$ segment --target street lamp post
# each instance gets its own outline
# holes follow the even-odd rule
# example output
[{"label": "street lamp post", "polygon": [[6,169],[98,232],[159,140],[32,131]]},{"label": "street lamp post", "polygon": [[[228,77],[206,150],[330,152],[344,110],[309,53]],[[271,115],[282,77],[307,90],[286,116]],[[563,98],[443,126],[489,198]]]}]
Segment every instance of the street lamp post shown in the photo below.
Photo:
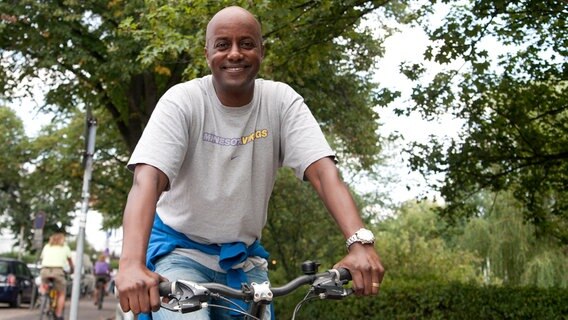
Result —
[{"label": "street lamp post", "polygon": [[84,244],[85,238],[85,231],[90,194],[89,193],[89,188],[92,172],[93,158],[95,147],[96,121],[88,111],[87,118],[87,143],[85,157],[85,167],[82,191],[82,206],[79,221],[79,232],[77,236],[77,246],[75,264],[75,269],[73,275],[73,281],[71,301],[70,316],[70,320],[77,320],[78,309],[80,293],[81,278],[81,274],[83,266]]}]

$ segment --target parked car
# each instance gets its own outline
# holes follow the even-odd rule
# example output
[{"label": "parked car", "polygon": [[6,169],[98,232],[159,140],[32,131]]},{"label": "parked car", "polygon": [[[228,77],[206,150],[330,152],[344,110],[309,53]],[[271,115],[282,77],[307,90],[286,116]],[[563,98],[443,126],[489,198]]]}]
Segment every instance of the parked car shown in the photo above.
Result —
[{"label": "parked car", "polygon": [[41,268],[39,265],[31,263],[28,263],[27,266],[29,269],[34,279],[35,284],[38,288],[41,284],[41,279],[40,274]]},{"label": "parked car", "polygon": [[31,272],[25,263],[16,259],[0,257],[0,302],[9,303],[10,307],[17,308],[21,306],[21,303],[27,303],[31,302],[34,288],[34,278]]}]

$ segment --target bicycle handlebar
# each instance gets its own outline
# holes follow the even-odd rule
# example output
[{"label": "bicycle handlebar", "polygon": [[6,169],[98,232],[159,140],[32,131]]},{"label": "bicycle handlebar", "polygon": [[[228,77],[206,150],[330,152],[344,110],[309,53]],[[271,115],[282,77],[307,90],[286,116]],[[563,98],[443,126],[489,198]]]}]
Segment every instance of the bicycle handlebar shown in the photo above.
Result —
[{"label": "bicycle handlebar", "polygon": [[[227,297],[253,301],[255,289],[245,285],[239,290],[217,283],[199,283],[183,280],[169,282],[163,282],[159,284],[159,292],[160,296],[193,296],[206,295],[210,292],[222,295]],[[328,288],[341,286],[351,279],[351,275],[347,269],[340,268],[338,269],[331,269],[325,272],[314,274],[303,275],[296,278],[284,285],[279,287],[270,288],[271,296],[284,296],[304,285],[311,284],[315,288]],[[351,292],[341,292],[341,297],[351,294]],[[341,298],[333,296],[328,298]]]}]

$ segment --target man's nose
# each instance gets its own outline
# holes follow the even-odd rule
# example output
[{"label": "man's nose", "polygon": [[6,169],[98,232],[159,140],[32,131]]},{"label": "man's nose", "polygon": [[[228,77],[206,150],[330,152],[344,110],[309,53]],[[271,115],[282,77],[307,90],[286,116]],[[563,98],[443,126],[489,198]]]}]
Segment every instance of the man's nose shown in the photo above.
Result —
[{"label": "man's nose", "polygon": [[238,44],[233,44],[230,49],[228,56],[228,59],[233,60],[238,60],[242,58],[242,54],[241,49]]}]

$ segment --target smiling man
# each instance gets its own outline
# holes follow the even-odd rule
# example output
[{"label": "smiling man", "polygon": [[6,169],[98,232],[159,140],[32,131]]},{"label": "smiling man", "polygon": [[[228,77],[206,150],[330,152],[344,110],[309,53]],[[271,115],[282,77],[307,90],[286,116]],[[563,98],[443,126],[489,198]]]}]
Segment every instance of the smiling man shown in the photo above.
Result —
[{"label": "smiling man", "polygon": [[[285,83],[256,79],[264,53],[260,25],[250,12],[240,7],[228,7],[217,13],[207,25],[205,55],[212,74],[174,86],[161,97],[139,142],[128,163],[128,168],[134,172],[133,184],[128,196],[123,218],[124,238],[116,284],[122,309],[156,319],[231,319],[229,311],[211,308],[185,315],[159,310],[158,282],[164,278],[171,280],[184,279],[199,282],[218,282],[239,288],[242,282],[263,282],[268,280],[267,253],[259,242],[267,219],[267,210],[278,168],[283,166],[292,168],[299,179],[308,180],[318,193],[347,241],[348,254],[335,265],[351,270],[354,291],[360,295],[376,295],[384,275],[384,269],[374,247],[374,236],[364,226],[350,193],[340,178],[334,160],[335,156],[313,116],[299,94]],[[338,243],[338,251],[344,247]]]},{"label": "smiling man", "polygon": [[249,103],[252,99],[254,91],[255,79],[264,55],[260,25],[249,12],[236,7],[232,7],[220,12],[212,18],[207,27],[205,53],[208,64],[213,76],[212,81],[219,99],[225,106],[234,107],[239,107]]}]

